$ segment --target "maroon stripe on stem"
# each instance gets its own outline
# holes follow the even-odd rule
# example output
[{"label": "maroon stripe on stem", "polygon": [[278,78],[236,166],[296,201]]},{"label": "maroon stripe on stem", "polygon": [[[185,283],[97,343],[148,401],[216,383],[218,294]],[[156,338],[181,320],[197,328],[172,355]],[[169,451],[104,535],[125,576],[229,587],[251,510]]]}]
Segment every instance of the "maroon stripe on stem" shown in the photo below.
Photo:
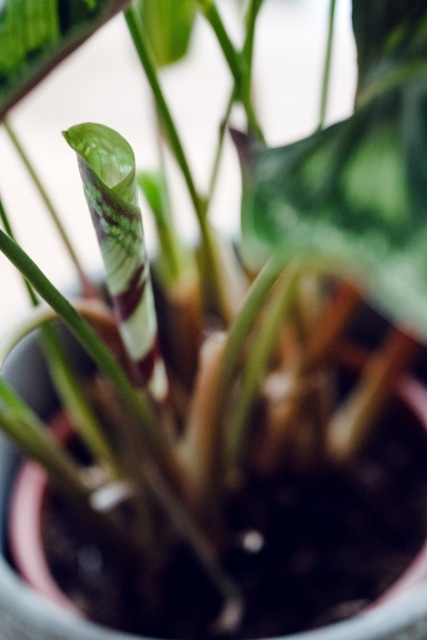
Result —
[{"label": "maroon stripe on stem", "polygon": [[153,345],[147,353],[147,354],[137,361],[134,361],[134,364],[137,370],[137,372],[143,384],[148,384],[151,379],[154,372],[155,365],[157,361],[162,359],[161,357],[159,344],[157,338],[153,344]]},{"label": "maroon stripe on stem", "polygon": [[126,290],[112,297],[117,313],[119,321],[122,323],[132,316],[132,315],[137,308],[143,296],[145,288],[147,284],[147,278],[143,277],[144,265],[141,265],[136,271],[130,281]]}]

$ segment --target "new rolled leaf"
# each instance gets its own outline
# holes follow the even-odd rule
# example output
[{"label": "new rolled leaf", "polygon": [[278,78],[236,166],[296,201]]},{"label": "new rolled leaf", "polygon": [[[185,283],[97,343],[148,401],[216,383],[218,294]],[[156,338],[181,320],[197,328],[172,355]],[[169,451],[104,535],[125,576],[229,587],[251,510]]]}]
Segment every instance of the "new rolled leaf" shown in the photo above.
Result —
[{"label": "new rolled leaf", "polygon": [[66,140],[76,152],[86,198],[96,232],[104,263],[107,286],[119,320],[121,335],[128,353],[143,381],[147,383],[155,397],[163,398],[168,390],[164,365],[158,349],[157,324],[148,258],[146,250],[140,210],[138,206],[134,155],[130,146],[122,136],[112,129],[98,124],[87,123],[73,127],[64,133]]}]

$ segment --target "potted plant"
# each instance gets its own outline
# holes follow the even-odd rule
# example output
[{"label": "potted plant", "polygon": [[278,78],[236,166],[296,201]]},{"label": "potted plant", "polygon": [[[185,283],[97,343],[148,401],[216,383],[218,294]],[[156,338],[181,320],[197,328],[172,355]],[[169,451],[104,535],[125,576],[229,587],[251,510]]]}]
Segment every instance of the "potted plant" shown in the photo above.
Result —
[{"label": "potted plant", "polygon": [[[419,384],[403,374],[413,365],[420,370],[426,313],[423,205],[426,187],[423,113],[426,51],[424,34],[427,9],[415,0],[393,7],[385,0],[372,7],[364,0],[353,1],[353,24],[358,49],[359,79],[353,116],[296,143],[273,149],[266,145],[254,106],[251,81],[255,30],[262,1],[247,2],[243,48],[235,47],[215,2],[146,0],[126,6],[123,13],[155,101],[161,143],[172,153],[187,188],[199,226],[200,240],[196,247],[186,245],[175,227],[166,169],[137,173],[133,151],[122,135],[102,124],[86,123],[68,128],[63,138],[76,153],[83,187],[105,265],[105,284],[91,281],[79,267],[80,297],[69,300],[57,290],[15,240],[12,222],[1,205],[0,249],[24,276],[35,309],[1,341],[1,361],[36,327],[45,362],[33,377],[43,387],[53,386],[48,401],[38,388],[29,404],[21,395],[22,373],[0,377],[0,425],[24,453],[45,468],[50,482],[43,495],[42,535],[54,541],[45,548],[59,585],[75,597],[72,613],[50,604],[40,610],[42,597],[27,589],[10,569],[1,572],[0,616],[6,638],[75,637],[87,639],[143,637],[236,638],[286,637],[341,639],[424,637],[427,620],[424,585],[387,604],[374,606],[403,576],[411,588],[424,577],[424,568],[404,573],[425,542],[425,499],[427,490],[425,412]],[[211,27],[230,70],[232,89],[220,133],[209,195],[205,196],[197,187],[159,78],[159,67],[185,55],[196,10]],[[9,0],[0,16],[0,51],[7,51],[0,116],[49,69],[122,6],[118,3],[73,3],[57,17],[49,11],[27,25],[34,37],[16,41],[15,0]],[[230,130],[243,167],[242,240],[236,247],[217,233],[208,217],[224,137]],[[158,254],[149,260],[139,209],[137,187],[143,192],[155,219],[159,242]],[[67,439],[62,443],[44,423],[60,401]],[[332,1],[322,100],[326,102],[335,5]],[[245,133],[231,129],[233,105],[243,106],[247,125]],[[72,335],[71,345],[55,322],[59,317]],[[34,352],[24,352],[24,362],[33,362]],[[76,342],[86,355],[76,357]],[[7,122],[9,136],[20,146]]]}]

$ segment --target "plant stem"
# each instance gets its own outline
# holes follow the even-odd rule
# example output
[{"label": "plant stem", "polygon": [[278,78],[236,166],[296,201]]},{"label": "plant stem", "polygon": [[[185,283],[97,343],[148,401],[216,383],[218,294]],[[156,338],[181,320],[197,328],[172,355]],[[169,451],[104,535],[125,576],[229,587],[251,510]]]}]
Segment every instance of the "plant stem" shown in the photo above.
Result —
[{"label": "plant stem", "polygon": [[332,458],[339,462],[344,462],[356,455],[364,443],[372,425],[380,414],[390,397],[399,374],[406,368],[416,352],[418,344],[413,337],[397,328],[392,328],[382,348],[369,359],[362,372],[361,377],[356,387],[342,405],[337,409],[330,422],[327,435],[327,449]]},{"label": "plant stem", "polygon": [[147,460],[142,471],[148,483],[151,490],[170,517],[176,529],[190,545],[199,561],[225,601],[225,606],[232,604],[237,608],[237,615],[232,628],[225,631],[234,631],[234,626],[238,626],[243,609],[243,602],[238,584],[224,571],[217,550],[206,536],[195,526],[192,518],[189,514],[187,509],[170,487],[158,473],[157,469]]},{"label": "plant stem", "polygon": [[159,82],[153,55],[150,50],[147,37],[144,32],[144,28],[134,7],[130,6],[124,13],[126,21],[138,55],[154,97],[158,113],[164,126],[170,144],[176,160],[187,185],[188,190],[197,216],[201,227],[204,227],[204,217],[205,205],[196,188],[190,168],[176,127]]},{"label": "plant stem", "polygon": [[137,179],[138,184],[147,201],[154,218],[159,246],[159,255],[156,262],[160,265],[164,281],[167,286],[181,279],[184,268],[181,258],[182,251],[178,243],[178,238],[174,228],[173,221],[171,217],[169,197],[163,163],[161,169],[157,172],[142,172],[138,174]]},{"label": "plant stem", "polygon": [[0,398],[2,402],[0,413],[0,426],[4,431],[15,443],[23,454],[32,459],[42,466],[47,473],[53,485],[59,488],[73,503],[76,511],[98,536],[98,539],[113,547],[115,552],[125,554],[138,548],[139,541],[128,528],[124,527],[122,523],[113,512],[103,513],[92,509],[90,505],[90,497],[96,487],[86,481],[85,476],[65,449],[56,441],[47,427],[27,406],[9,385],[0,376]]},{"label": "plant stem", "polygon": [[[46,323],[59,317],[50,307],[38,305],[38,300],[37,305],[32,309],[30,314],[11,328],[0,340],[0,370],[8,355],[19,341],[30,332],[39,329],[40,333],[41,343],[46,355],[47,364],[52,381],[64,407],[70,415],[73,425],[77,429],[95,460],[106,463],[110,471],[117,471],[116,457],[97,416],[88,400],[83,388],[84,382],[79,379],[72,363],[64,352],[63,343],[54,328]],[[78,305],[82,314],[90,317],[92,321],[100,320],[104,323],[105,319],[99,310],[95,310],[93,302],[88,300],[84,300]]]},{"label": "plant stem", "polygon": [[[74,425],[79,429],[83,439],[94,456],[107,463],[110,469],[115,469],[115,458],[101,426],[93,410],[84,393],[79,379],[69,358],[66,357],[61,341],[54,327],[45,324],[47,318],[43,318],[39,324],[32,324],[33,329],[40,327],[40,335],[43,347],[47,355],[47,362],[53,383],[73,419]],[[0,216],[7,234],[15,242],[13,230],[8,217],[0,199]],[[16,344],[22,336],[22,330],[26,331],[25,320],[21,329],[19,324],[12,329],[11,344]],[[39,300],[27,279],[23,278],[31,302],[34,308],[39,306]],[[43,316],[47,310],[40,310],[37,314],[33,312],[33,316]],[[1,368],[2,355],[0,349],[0,366]]]},{"label": "plant stem", "polygon": [[[317,443],[315,454],[318,459],[324,451],[325,427],[330,414],[330,407],[334,394],[325,365],[334,353],[334,349],[360,301],[360,294],[350,283],[344,281],[339,284],[338,288],[324,310],[314,321],[314,329],[308,334],[306,344],[300,346],[297,358],[286,358],[286,385],[287,393],[280,403],[279,419],[274,419],[274,413],[266,423],[267,435],[264,439],[266,444],[257,456],[257,466],[270,472],[283,462],[283,453],[290,444],[294,447],[292,458],[298,467],[300,460],[296,460],[296,450],[300,451],[310,459],[310,453],[301,424],[305,421],[313,431],[310,442]],[[325,401],[323,406],[319,400]]]},{"label": "plant stem", "polygon": [[[242,52],[242,55],[246,65],[246,75],[244,80],[243,89],[245,97],[245,102],[250,105],[252,110],[252,81],[253,59],[254,46],[257,17],[264,0],[250,0],[247,12],[246,25],[246,36]],[[259,140],[264,141],[264,135],[254,112],[251,119],[248,118],[249,129]]]},{"label": "plant stem", "polygon": [[320,109],[319,122],[318,128],[321,129],[324,127],[327,110],[327,106],[330,82],[330,77],[332,56],[332,52],[334,29],[334,23],[336,0],[330,0],[329,7],[328,29],[328,33],[324,64],[322,84]]},{"label": "plant stem", "polygon": [[0,219],[4,227],[4,229],[9,236],[12,237],[12,231],[8,217],[4,208],[4,206],[1,197],[0,198]]},{"label": "plant stem", "polygon": [[257,391],[267,369],[268,364],[271,358],[274,346],[277,342],[279,331],[291,310],[297,295],[298,270],[288,269],[283,275],[283,283],[277,283],[278,290],[272,293],[272,299],[265,312],[265,316],[262,320],[252,343],[242,376],[241,389],[238,402],[230,417],[230,436],[229,443],[231,460],[234,465],[238,464],[245,451],[245,446],[248,433],[249,416],[257,397]]},{"label": "plant stem", "polygon": [[60,292],[55,288],[38,267],[22,249],[0,229],[0,249],[16,267],[40,295],[58,314],[100,369],[113,383],[122,399],[137,420],[141,428],[141,434],[158,464],[168,477],[176,475],[176,468],[166,435],[159,426],[158,418],[147,398],[138,396],[127,377],[111,352],[101,341],[96,334]]},{"label": "plant stem", "polygon": [[182,449],[183,459],[186,470],[185,477],[187,485],[186,489],[190,502],[195,510],[210,527],[216,524],[212,520],[212,516],[216,516],[219,512],[219,505],[215,504],[215,500],[218,494],[215,486],[209,486],[210,482],[217,477],[218,470],[213,468],[221,457],[215,450],[219,443],[218,436],[218,425],[214,406],[216,394],[212,394],[212,388],[217,388],[221,360],[226,340],[226,334],[217,332],[210,335],[202,346],[199,359],[199,364],[187,420],[185,436]]},{"label": "plant stem", "polygon": [[240,312],[230,326],[227,339],[219,365],[219,373],[216,377],[217,382],[216,386],[210,389],[214,399],[211,403],[212,411],[210,418],[213,424],[217,424],[216,435],[217,440],[213,448],[212,454],[216,457],[211,466],[213,478],[206,480],[206,487],[216,487],[217,494],[221,495],[220,488],[224,482],[223,478],[229,444],[228,440],[233,438],[231,434],[226,437],[223,417],[233,383],[233,378],[240,363],[242,349],[256,317],[272,287],[288,261],[276,253],[268,262],[258,275],[247,295]]},{"label": "plant stem", "polygon": [[3,405],[0,411],[0,423],[2,428],[15,443],[24,454],[35,460],[45,467],[49,474],[68,494],[80,496],[88,496],[89,488],[82,480],[78,469],[70,457],[54,439],[44,425],[19,397],[9,385],[0,376],[0,398]]},{"label": "plant stem", "polygon": [[246,22],[247,25],[246,30],[246,36],[243,51],[244,58],[245,58],[248,70],[248,77],[251,78],[252,72],[253,55],[255,34],[258,14],[260,10],[264,0],[250,0],[247,11]]},{"label": "plant stem", "polygon": [[[2,199],[0,197],[0,219],[4,227],[5,231],[9,237],[13,238],[13,232],[10,223],[9,219],[3,205]],[[26,288],[30,299],[33,305],[37,305],[38,301],[31,286],[26,279],[22,279]]]},{"label": "plant stem", "polygon": [[[163,182],[163,189],[161,193],[162,216],[155,216],[157,226],[159,235],[159,240],[162,247],[162,253],[169,266],[172,280],[178,281],[185,270],[179,236],[176,232],[172,215],[172,210],[166,169],[165,154],[161,137],[161,123],[157,107],[155,104],[153,109],[157,124],[156,128],[157,136],[157,142],[160,170],[160,175]],[[164,221],[163,225],[158,221]]]},{"label": "plant stem", "polygon": [[234,87],[229,98],[225,113],[220,123],[218,134],[218,141],[210,177],[208,193],[208,204],[212,201],[213,196],[218,176],[221,158],[224,145],[225,135],[235,98],[235,90]]},{"label": "plant stem", "polygon": [[[251,0],[247,12],[247,25],[246,36],[242,54],[246,62],[247,70],[247,84],[249,93],[251,88],[253,54],[256,18],[264,0]],[[218,142],[210,178],[208,194],[208,202],[211,202],[213,196],[219,168],[227,126],[233,105],[236,100],[236,87],[233,87],[225,112],[220,124],[218,135]],[[255,128],[260,133],[258,137],[262,140],[263,136],[258,123]]]},{"label": "plant stem", "polygon": [[[262,133],[257,121],[256,115],[251,101],[250,80],[251,63],[247,68],[247,61],[243,55],[237,51],[230,38],[226,30],[214,0],[197,0],[201,11],[211,26],[216,36],[229,68],[234,80],[237,94],[245,110],[248,124],[248,129],[254,133],[258,138],[263,139]],[[252,56],[252,46],[248,46],[247,54]],[[255,22],[250,33],[250,37],[253,37]]]},{"label": "plant stem", "polygon": [[3,123],[6,131],[14,147],[27,170],[37,190],[49,213],[75,267],[82,281],[86,280],[82,266],[63,226],[59,216],[34,166],[30,160],[17,135],[6,118]]},{"label": "plant stem", "polygon": [[277,254],[268,262],[255,281],[240,314],[230,329],[228,340],[224,353],[223,364],[217,396],[217,405],[222,408],[230,391],[233,375],[239,363],[239,356],[257,315],[270,291],[285,266],[288,273],[277,298],[271,304],[270,310],[265,317],[256,337],[257,346],[245,367],[247,380],[244,384],[248,387],[243,391],[239,418],[229,427],[227,446],[232,464],[240,459],[246,439],[245,429],[249,422],[245,419],[254,400],[253,390],[262,373],[258,367],[265,367],[268,356],[267,351],[271,350],[279,327],[283,322],[284,316],[280,313],[287,313],[294,297],[294,287],[298,278],[305,274],[329,274],[343,269],[344,265],[337,263],[334,259],[330,261],[324,257],[296,259],[292,262],[286,261],[284,257]]},{"label": "plant stem", "polygon": [[347,282],[341,282],[330,303],[322,315],[317,322],[316,330],[309,335],[303,356],[299,363],[295,373],[299,376],[306,375],[309,371],[314,369],[332,350],[337,343],[346,327],[353,314],[355,309],[361,303],[361,297],[357,289]]},{"label": "plant stem", "polygon": [[67,409],[73,424],[90,451],[97,461],[106,465],[110,471],[117,472],[118,468],[113,445],[109,442],[99,420],[84,391],[83,384],[79,378],[71,362],[67,361],[65,354],[57,333],[52,326],[47,325],[41,328],[41,336],[43,347],[46,353],[49,369],[56,390],[61,398],[63,405]]},{"label": "plant stem", "polygon": [[287,263],[286,259],[276,253],[262,269],[251,287],[243,304],[241,311],[235,319],[230,328],[221,364],[221,370],[216,391],[215,411],[218,417],[223,414],[227,398],[232,384],[232,380],[240,360],[239,356],[253,323],[272,287]]},{"label": "plant stem", "polygon": [[227,32],[214,0],[197,0],[200,10],[213,29],[237,87],[240,91],[243,73],[242,68],[242,60],[235,48]]},{"label": "plant stem", "polygon": [[229,316],[227,305],[227,299],[224,293],[220,256],[216,246],[213,234],[207,218],[208,201],[202,198],[196,188],[183,146],[159,81],[153,56],[140,19],[134,7],[130,6],[124,13],[126,21],[138,55],[154,97],[158,113],[164,126],[169,143],[184,179],[197,217],[201,234],[203,251],[206,263],[206,276],[213,284],[220,313],[225,317]]}]

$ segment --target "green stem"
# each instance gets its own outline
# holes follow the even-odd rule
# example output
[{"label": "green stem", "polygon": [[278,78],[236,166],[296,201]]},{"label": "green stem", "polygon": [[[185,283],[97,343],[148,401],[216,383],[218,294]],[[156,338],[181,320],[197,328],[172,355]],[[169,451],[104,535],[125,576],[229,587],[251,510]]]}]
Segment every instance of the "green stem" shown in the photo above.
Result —
[{"label": "green stem", "polygon": [[224,24],[213,0],[198,0],[198,4],[202,13],[211,26],[215,34],[238,89],[240,92],[243,75],[242,63],[243,61],[236,50],[225,28]]},{"label": "green stem", "polygon": [[27,406],[7,383],[0,376],[0,397],[3,406],[0,411],[0,425],[2,429],[15,443],[23,453],[40,463],[56,481],[70,494],[78,496],[88,496],[88,488],[81,479],[78,469],[68,454],[53,438],[40,420]]},{"label": "green stem", "polygon": [[4,208],[3,203],[1,197],[0,198],[0,219],[7,234],[12,237],[12,232],[8,217]]},{"label": "green stem", "polygon": [[[5,231],[9,237],[14,238],[12,229],[10,223],[9,218],[4,208],[2,201],[0,197],[0,219],[4,227]],[[33,289],[27,280],[23,279],[24,284],[27,290],[31,302],[34,306],[38,304],[38,300],[34,293]]]},{"label": "green stem", "polygon": [[[229,442],[225,441],[223,418],[236,370],[240,363],[240,354],[256,317],[273,285],[284,268],[287,261],[281,255],[274,255],[259,274],[248,293],[241,310],[231,325],[223,352],[223,356],[219,364],[219,373],[217,377],[217,386],[211,390],[215,397],[211,404],[212,409],[211,422],[217,425],[216,436],[218,441],[212,446],[216,459],[210,467],[215,477],[206,479],[205,486],[209,487],[216,486],[220,496],[220,488],[223,483],[223,479]],[[222,500],[217,500],[219,505]]]},{"label": "green stem", "polygon": [[43,185],[39,176],[29,158],[19,139],[6,118],[3,123],[6,131],[14,147],[27,170],[35,186],[51,217],[72,261],[81,277],[84,273],[78,258],[63,226],[59,216],[54,206]]},{"label": "green stem", "polygon": [[245,58],[248,70],[248,75],[250,78],[252,74],[253,52],[254,46],[255,30],[257,21],[257,17],[264,0],[250,0],[247,12],[246,23],[247,24],[246,31],[246,37],[243,52],[244,58]]},{"label": "green stem", "polygon": [[72,364],[66,356],[58,334],[53,326],[45,325],[40,328],[42,344],[46,354],[49,369],[54,386],[69,414],[72,422],[90,451],[96,459],[107,464],[110,470],[118,471],[118,466],[115,458],[113,445],[109,443],[101,424],[85,393],[82,385]]},{"label": "green stem", "polygon": [[6,382],[0,376],[0,398],[2,405],[0,412],[0,427],[14,442],[23,454],[39,463],[48,474],[51,482],[67,495],[73,502],[76,511],[97,535],[99,539],[112,546],[116,554],[128,549],[136,550],[138,541],[129,529],[124,527],[113,512],[105,513],[93,510],[90,505],[90,497],[94,488],[92,484],[85,481],[84,475],[67,452],[53,437],[42,421],[27,406],[24,402]]},{"label": "green stem", "polygon": [[287,262],[284,258],[277,254],[272,257],[259,274],[251,287],[240,312],[230,328],[221,365],[221,371],[218,377],[219,383],[216,392],[216,412],[218,417],[222,414],[235,371],[239,363],[239,355],[254,321],[268,294]]},{"label": "green stem", "polygon": [[[106,461],[113,470],[115,466],[114,456],[100,424],[83,391],[82,386],[70,361],[65,354],[59,338],[54,328],[44,323],[40,328],[40,334],[44,350],[48,356],[47,361],[50,373],[55,387],[74,420],[75,425],[79,427],[80,433],[94,456]],[[7,234],[15,242],[14,233],[6,212],[0,199],[0,216]],[[39,300],[27,279],[23,278],[31,302],[34,308],[39,305]]]},{"label": "green stem", "polygon": [[125,18],[139,58],[154,96],[155,101],[158,112],[167,134],[168,139],[187,186],[193,205],[202,229],[204,225],[204,214],[205,206],[196,188],[188,162],[175,124],[165,98],[159,81],[153,56],[150,50],[147,37],[145,35],[143,26],[134,7],[130,6],[124,13]]},{"label": "green stem", "polygon": [[[245,56],[238,52],[230,39],[215,3],[213,0],[197,0],[201,11],[211,26],[216,36],[229,68],[234,80],[237,94],[241,101],[246,113],[249,130],[262,139],[262,133],[257,121],[256,115],[251,101],[250,80],[250,67],[247,69],[247,62]],[[248,47],[248,52],[252,53],[252,47]]]},{"label": "green stem", "polygon": [[[324,274],[339,273],[344,274],[347,270],[347,265],[341,261],[324,257],[313,258],[303,257],[290,262],[289,258],[277,253],[267,263],[258,275],[251,288],[244,303],[241,311],[230,328],[227,343],[224,349],[224,356],[222,361],[218,387],[214,391],[216,398],[215,404],[217,420],[224,414],[227,401],[232,385],[233,377],[240,363],[240,354],[251,330],[254,322],[273,286],[285,267],[289,272],[291,284],[297,276],[307,273]],[[243,441],[243,437],[232,432],[238,427],[234,425],[228,433],[228,439],[227,446],[232,458],[236,459],[240,457],[239,447],[238,443]],[[289,288],[285,287],[283,303],[286,306],[292,293],[292,288],[289,284]],[[259,380],[260,372],[256,371]]]},{"label": "green stem", "polygon": [[283,283],[276,285],[280,288],[274,292],[273,297],[266,310],[265,316],[255,336],[244,368],[239,399],[236,406],[233,410],[230,421],[231,426],[229,443],[231,460],[233,464],[237,464],[244,452],[248,430],[249,415],[256,401],[258,388],[270,361],[280,328],[291,310],[296,298],[299,272],[298,267],[289,269],[283,275]]},{"label": "green stem", "polygon": [[143,172],[137,175],[137,180],[138,184],[146,200],[153,215],[159,244],[159,254],[156,259],[156,264],[160,264],[164,282],[168,285],[175,283],[181,279],[184,271],[183,256],[183,251],[179,243],[179,237],[176,232],[174,222],[171,215],[170,201],[163,162],[161,168],[155,172]]},{"label": "green stem", "polygon": [[219,256],[211,229],[207,219],[208,201],[201,197],[196,188],[192,175],[180,138],[158,78],[156,67],[143,26],[135,9],[131,6],[124,13],[126,21],[138,55],[154,97],[158,113],[164,126],[169,143],[187,186],[198,221],[202,239],[202,245],[206,262],[206,273],[213,285],[220,313],[227,318],[227,311],[224,307],[224,297],[222,293],[223,286],[222,281],[222,273]]},{"label": "green stem", "polygon": [[[210,178],[207,202],[211,202],[215,188],[224,144],[225,135],[233,106],[236,100],[236,88],[233,87],[225,112],[220,124],[218,138],[218,142]],[[264,0],[251,0],[247,13],[247,29],[245,41],[242,54],[246,62],[247,70],[247,83],[250,91],[252,72],[253,54],[256,18]],[[256,129],[258,130],[260,139],[264,138],[257,125]]]},{"label": "green stem", "polygon": [[246,36],[242,52],[246,67],[246,75],[244,80],[243,89],[245,97],[245,101],[250,107],[250,117],[248,116],[248,123],[250,131],[257,136],[259,140],[264,141],[264,136],[252,107],[252,97],[251,95],[252,87],[253,58],[255,34],[258,14],[264,0],[250,0],[247,12],[246,25]]},{"label": "green stem", "polygon": [[322,84],[320,109],[319,122],[318,128],[321,129],[324,127],[326,118],[328,97],[329,93],[332,51],[334,28],[334,23],[336,0],[330,0],[329,8],[328,31],[328,35],[325,56]]},{"label": "green stem", "polygon": [[[165,221],[163,225],[158,224],[159,236],[159,240],[163,247],[163,254],[168,261],[170,273],[172,274],[172,279],[176,281],[180,279],[185,268],[182,262],[182,254],[179,237],[175,230],[174,221],[172,218],[172,210],[167,178],[165,155],[160,133],[161,129],[161,125],[158,110],[154,108],[157,125],[156,129],[157,133],[157,143],[161,174],[164,188],[162,194],[163,215],[160,219]],[[156,216],[157,221],[160,217]]]},{"label": "green stem", "polygon": [[233,105],[235,101],[235,88],[234,88],[228,101],[225,113],[220,123],[218,134],[218,140],[210,177],[207,202],[210,203],[212,200],[218,176],[221,159],[224,145],[225,135],[227,128]]},{"label": "green stem", "polygon": [[158,418],[147,398],[138,396],[127,377],[108,348],[102,342],[90,326],[76,311],[64,296],[55,288],[38,267],[22,249],[0,229],[0,249],[8,258],[41,296],[58,314],[100,369],[112,382],[123,401],[138,421],[145,443],[150,449],[161,468],[169,475],[175,468],[168,443],[164,433],[158,423]]}]

